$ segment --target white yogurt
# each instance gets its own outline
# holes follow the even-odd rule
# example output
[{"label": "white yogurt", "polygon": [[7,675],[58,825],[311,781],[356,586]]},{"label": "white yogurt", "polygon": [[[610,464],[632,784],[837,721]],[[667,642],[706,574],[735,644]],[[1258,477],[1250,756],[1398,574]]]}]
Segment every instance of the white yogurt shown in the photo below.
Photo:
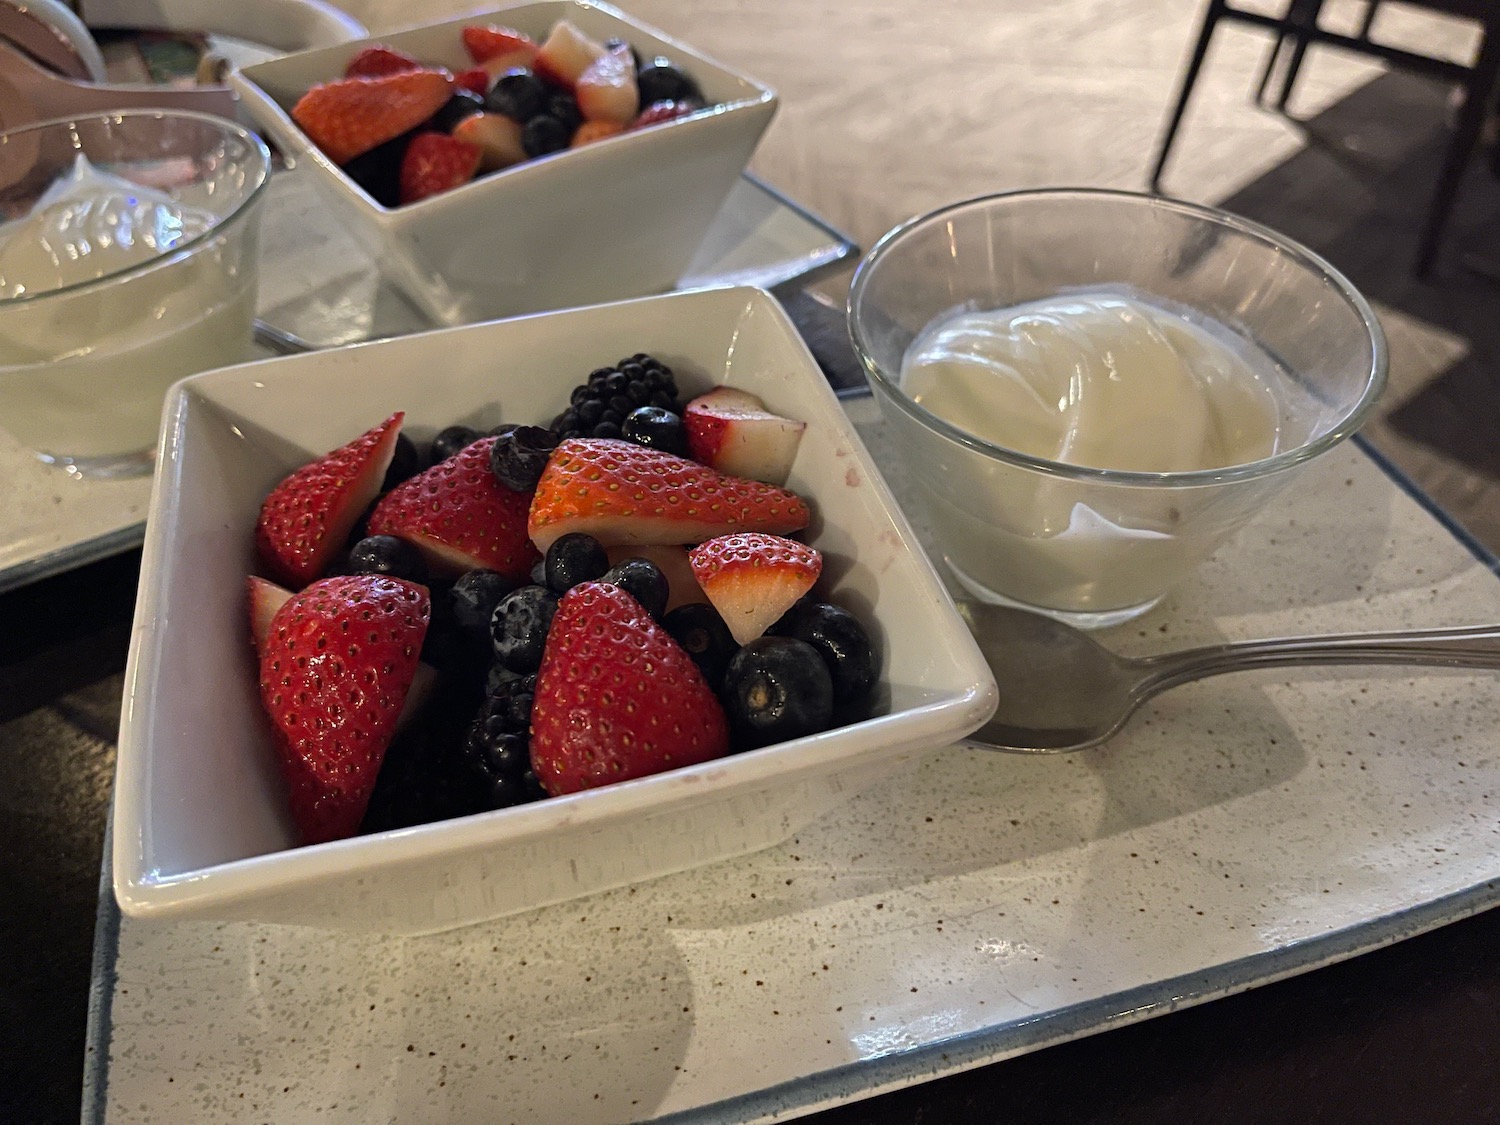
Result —
[{"label": "white yogurt", "polygon": [[[1288,421],[1279,390],[1283,380],[1269,356],[1219,325],[1195,320],[1133,292],[1096,288],[1009,308],[959,313],[928,325],[907,349],[900,377],[907,396],[967,433],[1030,456],[1079,466],[1150,473],[1171,473],[1218,468],[1263,459],[1279,450]],[[929,514],[950,564],[972,593],[1080,613],[1103,613],[1147,603],[1205,555],[1263,494],[1256,484],[1182,489],[1112,487],[1019,469],[972,451],[948,448],[920,431],[907,439],[926,444],[920,455],[944,460],[950,474],[928,490]]]},{"label": "white yogurt", "polygon": [[147,450],[154,444],[165,390],[181,376],[248,359],[255,298],[255,223],[243,222],[224,234],[211,233],[171,262],[96,285],[80,285],[176,253],[219,222],[213,212],[176,201],[170,195],[100,172],[80,156],[69,172],[53,183],[26,217],[0,227],[0,425],[48,460],[102,461]]}]

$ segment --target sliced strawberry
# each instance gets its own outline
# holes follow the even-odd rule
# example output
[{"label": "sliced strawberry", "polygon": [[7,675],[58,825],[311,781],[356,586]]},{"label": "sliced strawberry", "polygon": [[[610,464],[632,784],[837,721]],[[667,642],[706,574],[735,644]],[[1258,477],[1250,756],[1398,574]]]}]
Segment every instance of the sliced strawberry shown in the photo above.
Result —
[{"label": "sliced strawberry", "polygon": [[259,652],[270,629],[270,624],[276,613],[293,595],[291,591],[258,576],[250,576],[247,580],[247,591],[250,613],[251,638],[254,648]]},{"label": "sliced strawberry", "polygon": [[573,438],[562,441],[549,458],[530,506],[529,531],[539,550],[545,551],[555,539],[568,532],[586,531],[606,546],[621,544],[688,544],[737,531],[758,530],[782,535],[803,529],[811,517],[806,501],[784,489],[727,475],[693,461],[632,443],[608,438]]},{"label": "sliced strawberry", "polygon": [[641,109],[639,113],[627,126],[631,130],[643,128],[689,115],[699,109],[693,103],[668,100],[659,100]]},{"label": "sliced strawberry", "polygon": [[476,441],[452,457],[397,486],[382,499],[370,516],[369,534],[389,534],[417,545],[433,572],[453,576],[478,568],[493,569],[515,582],[524,581],[540,556],[527,537],[527,515],[530,496],[499,484],[490,468],[490,449],[496,439],[489,437]]},{"label": "sliced strawberry", "polygon": [[757,396],[737,388],[718,386],[688,403],[683,413],[689,456],[729,474],[780,485],[786,483],[806,424],[769,412]]},{"label": "sliced strawberry", "polygon": [[398,199],[401,205],[409,204],[445,192],[469,182],[479,171],[482,155],[480,146],[455,136],[436,132],[425,132],[413,137],[403,157],[399,175]]},{"label": "sliced strawberry", "polygon": [[488,70],[482,66],[475,66],[457,72],[454,77],[456,87],[468,90],[482,97],[488,94],[492,79]]},{"label": "sliced strawberry", "polygon": [[359,830],[384,754],[393,737],[418,665],[418,658],[430,618],[430,599],[426,587],[385,576],[361,575],[322,579],[287,601],[275,615],[261,651],[259,679],[261,703],[271,722],[281,770],[288,788],[292,817],[305,844],[351,837]]},{"label": "sliced strawberry", "polygon": [[538,676],[531,719],[531,763],[538,778],[550,795],[561,795],[723,757],[729,750],[727,722],[721,706],[692,659],[626,591],[605,582],[584,582],[563,595],[549,632]]},{"label": "sliced strawberry", "polygon": [[814,586],[822,570],[822,556],[816,549],[796,541],[764,533],[738,533],[709,540],[689,552],[689,560],[699,585],[727,624],[736,642],[743,646],[761,635]]},{"label": "sliced strawberry", "polygon": [[480,152],[480,168],[484,171],[494,171],[525,161],[528,157],[522,142],[522,125],[502,114],[481,112],[465,118],[452,128],[452,136],[477,146]]},{"label": "sliced strawberry", "polygon": [[640,104],[635,65],[629,45],[623,43],[606,51],[587,65],[576,81],[575,94],[579,110],[586,121],[606,121],[624,126],[635,118]]},{"label": "sliced strawberry", "polygon": [[512,28],[493,25],[470,25],[462,29],[461,38],[471,60],[477,65],[482,65],[498,57],[509,55],[517,55],[528,58],[528,62],[518,65],[528,65],[536,56],[538,45],[532,38]]},{"label": "sliced strawberry", "polygon": [[616,135],[624,131],[623,127],[615,122],[601,121],[585,121],[579,125],[570,141],[570,147],[574,148]]},{"label": "sliced strawberry", "polygon": [[423,69],[422,64],[410,55],[382,44],[374,44],[359,51],[345,66],[344,78],[363,77],[376,77],[413,70]]},{"label": "sliced strawberry", "polygon": [[589,65],[606,53],[604,45],[588,36],[567,19],[557,21],[540,48],[531,66],[537,76],[571,91]]},{"label": "sliced strawberry", "polygon": [[323,573],[367,506],[376,498],[394,452],[404,414],[398,412],[354,441],[303,466],[281,481],[265,498],[256,524],[256,544],[260,556],[272,578],[298,589]]},{"label": "sliced strawberry", "polygon": [[453,76],[444,70],[423,69],[373,77],[347,78],[312,87],[294,106],[290,116],[332,161],[341,165],[425,122],[451,98]]}]

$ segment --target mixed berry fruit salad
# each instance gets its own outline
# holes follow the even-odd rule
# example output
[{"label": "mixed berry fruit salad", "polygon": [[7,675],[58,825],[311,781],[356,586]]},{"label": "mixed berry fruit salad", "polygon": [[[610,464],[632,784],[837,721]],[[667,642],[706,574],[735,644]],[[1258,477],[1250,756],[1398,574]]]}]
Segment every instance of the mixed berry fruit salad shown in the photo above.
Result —
[{"label": "mixed berry fruit salad", "polygon": [[693,77],[665,56],[642,57],[624,39],[595,40],[567,20],[559,20],[540,43],[516,29],[492,24],[469,24],[457,30],[472,67],[455,72],[380,43],[365,47],[347,63],[343,77],[312,87],[292,106],[291,117],[309,138],[382,206],[394,207],[418,201],[528,160],[693,114],[707,107]]},{"label": "mixed berry fruit salad", "polygon": [[879,666],[866,627],[822,589],[823,556],[803,539],[813,514],[807,502],[785,486],[805,425],[768,411],[756,396],[722,385],[683,404],[672,371],[640,353],[594,371],[571,392],[568,408],[542,426],[520,419],[483,433],[459,424],[440,431],[424,451],[402,433],[400,412],[285,477],[264,499],[255,531],[260,572],[247,580],[260,693],[300,838],[312,843],[501,808],[608,785],[808,735],[867,716]]}]

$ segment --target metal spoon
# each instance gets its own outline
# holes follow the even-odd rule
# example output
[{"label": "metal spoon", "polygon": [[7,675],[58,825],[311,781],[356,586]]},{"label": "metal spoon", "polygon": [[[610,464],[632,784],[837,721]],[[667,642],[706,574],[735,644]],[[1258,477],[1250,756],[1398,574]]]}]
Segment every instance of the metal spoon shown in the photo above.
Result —
[{"label": "metal spoon", "polygon": [[1000,687],[1000,706],[991,720],[965,741],[987,748],[1015,752],[1063,753],[1097,745],[1116,733],[1143,702],[1166,689],[1200,678],[1246,669],[1318,664],[1399,664],[1500,669],[1500,625],[1262,640],[1216,645],[1142,658],[1119,657],[1076,628],[1042,615],[1002,606],[962,602],[960,608]]}]

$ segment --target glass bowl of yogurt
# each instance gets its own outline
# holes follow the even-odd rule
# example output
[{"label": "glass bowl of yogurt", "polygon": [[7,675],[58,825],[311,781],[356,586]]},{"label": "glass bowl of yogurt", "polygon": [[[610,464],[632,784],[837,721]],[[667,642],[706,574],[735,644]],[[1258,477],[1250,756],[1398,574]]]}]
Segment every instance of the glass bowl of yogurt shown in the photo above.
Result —
[{"label": "glass bowl of yogurt", "polygon": [[1119,624],[1151,609],[1311,461],[1356,431],[1372,410],[1387,378],[1386,342],[1370,305],[1330,263],[1273,231],[1216,209],[1141,194],[1089,189],[1054,189],[1001,194],[958,203],[914,219],[885,235],[859,266],[847,304],[851,337],[870,386],[905,458],[917,503],[956,582],[973,598],[1038,610],[1088,628]]},{"label": "glass bowl of yogurt", "polygon": [[83,477],[116,477],[150,472],[166,390],[182,376],[250,359],[258,270],[259,213],[270,170],[269,152],[261,140],[231,121],[205,114],[143,110],[47,122],[0,133],[0,425],[43,460]]}]

